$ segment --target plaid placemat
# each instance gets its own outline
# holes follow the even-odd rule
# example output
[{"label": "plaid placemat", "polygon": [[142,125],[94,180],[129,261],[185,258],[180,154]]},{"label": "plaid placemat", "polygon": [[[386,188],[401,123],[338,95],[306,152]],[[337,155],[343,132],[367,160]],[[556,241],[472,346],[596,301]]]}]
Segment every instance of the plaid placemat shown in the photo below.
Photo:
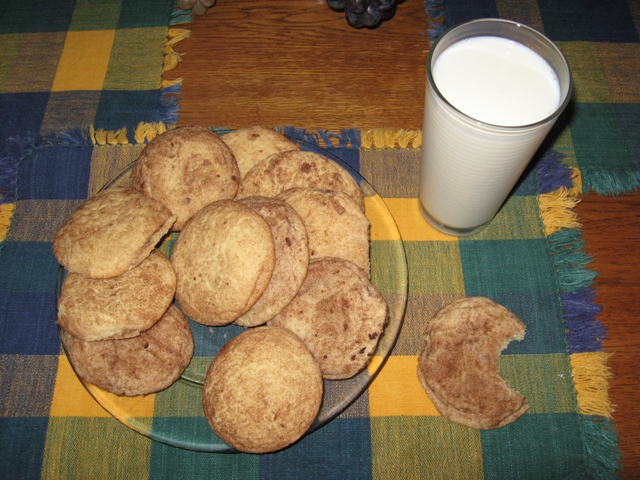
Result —
[{"label": "plaid placemat", "polygon": [[173,7],[174,0],[119,0],[97,1],[39,0],[15,2],[0,0],[0,111],[3,117],[0,123],[0,142],[11,136],[24,136],[28,134],[56,134],[71,128],[94,126],[96,130],[117,131],[120,140],[127,135],[131,141],[139,122],[176,122],[178,105],[175,96],[180,90],[180,82],[162,83],[162,73],[178,64],[179,56],[172,48],[186,33],[176,25],[190,21],[189,16]]},{"label": "plaid placemat", "polygon": [[[596,273],[589,269],[578,222],[572,209],[583,178],[587,187],[611,194],[635,188],[627,159],[601,165],[589,163],[609,154],[609,133],[596,143],[601,128],[613,128],[605,121],[582,130],[560,129],[557,141],[531,171],[491,227],[473,238],[459,239],[442,235],[429,228],[417,210],[420,132],[390,130],[319,132],[283,127],[285,133],[332,152],[362,174],[382,195],[400,230],[408,263],[409,294],[403,327],[392,354],[368,390],[338,418],[283,452],[261,456],[196,452],[164,445],[121,425],[98,404],[76,378],[61,349],[55,323],[55,287],[58,268],[50,244],[61,223],[83,201],[137,157],[145,143],[176,121],[180,83],[162,84],[161,74],[180,60],[173,46],[189,32],[173,26],[190,19],[167,0],[31,1],[14,4],[0,0],[0,109],[4,116],[0,128],[0,312],[0,478],[538,478],[613,478],[617,473],[619,454],[607,391],[607,355],[600,344],[607,332],[599,320],[592,287]],[[504,377],[528,399],[531,410],[514,424],[495,431],[480,432],[455,425],[440,417],[417,381],[415,369],[425,323],[443,304],[467,295],[486,295],[514,310],[528,325],[526,340],[512,344],[500,361]],[[139,403],[139,415],[150,429],[163,422],[184,429],[183,412],[149,397]],[[637,134],[632,129],[635,103],[588,99],[591,110],[628,106],[618,137],[626,152],[637,152]],[[624,63],[630,52],[605,48],[609,41],[551,38],[594,53],[603,70],[609,50]],[[591,63],[584,68],[583,92],[600,78]],[[605,75],[607,88],[636,85],[631,76],[619,84]],[[455,22],[455,9],[447,1],[448,21]],[[522,15],[536,8],[521,3]],[[590,141],[597,149],[587,156]]]},{"label": "plaid placemat", "polygon": [[[67,135],[41,142],[11,143],[2,158],[18,165],[7,197],[14,210],[10,226],[4,230],[0,258],[0,478],[358,478],[615,478],[620,454],[607,395],[607,356],[600,346],[606,330],[595,318],[599,309],[593,302],[592,282],[596,273],[590,270],[574,211],[580,173],[563,165],[558,153],[550,150],[529,173],[493,223],[479,235],[459,240],[436,232],[421,218],[416,200],[421,138],[419,132],[369,131],[313,132],[283,127],[286,134],[304,140],[306,148],[323,147],[360,172],[377,190],[393,215],[403,240],[408,265],[409,293],[403,327],[391,355],[368,390],[336,419],[282,452],[264,455],[220,454],[189,451],[154,441],[122,425],[98,405],[78,380],[61,349],[55,322],[55,288],[58,265],[52,253],[51,240],[62,222],[85,199],[136,157],[145,144],[95,145],[87,131],[70,142]],[[527,397],[530,411],[514,423],[494,431],[477,431],[450,422],[440,416],[420,385],[416,373],[417,357],[423,345],[421,337],[428,319],[447,302],[469,295],[486,295],[513,310],[528,326],[525,341],[512,343],[501,358],[501,370],[508,382]],[[194,415],[152,396],[136,403],[150,430],[155,423],[183,428]],[[372,227],[373,243],[386,241],[374,219]]]},{"label": "plaid placemat", "polygon": [[429,34],[435,38],[443,29],[477,18],[503,18],[523,23],[543,33],[557,44],[568,60],[574,81],[574,97],[556,130],[561,137],[561,147],[566,156],[565,161],[571,165],[577,165],[582,173],[585,193],[592,189],[601,194],[614,195],[631,192],[639,187],[640,180],[640,69],[637,62],[640,57],[640,3],[636,0],[581,1],[571,0],[426,0],[427,11],[434,22]]}]

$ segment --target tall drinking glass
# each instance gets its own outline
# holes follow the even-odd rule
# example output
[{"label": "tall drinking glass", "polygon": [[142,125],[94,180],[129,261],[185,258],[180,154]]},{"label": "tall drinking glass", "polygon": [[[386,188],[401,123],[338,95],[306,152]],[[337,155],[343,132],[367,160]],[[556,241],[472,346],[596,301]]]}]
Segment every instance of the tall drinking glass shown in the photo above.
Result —
[{"label": "tall drinking glass", "polygon": [[522,24],[501,19],[480,19],[451,28],[435,41],[428,56],[419,198],[423,216],[435,228],[446,233],[459,236],[475,234],[484,228],[496,214],[570,99],[572,90],[572,79],[567,61],[556,45],[540,33]]}]

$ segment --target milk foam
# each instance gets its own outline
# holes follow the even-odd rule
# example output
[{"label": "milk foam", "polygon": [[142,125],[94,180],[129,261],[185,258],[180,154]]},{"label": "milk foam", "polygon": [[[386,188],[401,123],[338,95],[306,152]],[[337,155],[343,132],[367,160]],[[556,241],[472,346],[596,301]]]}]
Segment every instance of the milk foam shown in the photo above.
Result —
[{"label": "milk foam", "polygon": [[494,36],[481,36],[466,39],[455,43],[444,50],[436,60],[432,70],[435,83],[442,96],[458,110],[479,121],[496,125],[509,126],[529,125],[545,119],[559,107],[561,95],[559,82],[553,68],[538,54],[526,46],[508,39]]}]

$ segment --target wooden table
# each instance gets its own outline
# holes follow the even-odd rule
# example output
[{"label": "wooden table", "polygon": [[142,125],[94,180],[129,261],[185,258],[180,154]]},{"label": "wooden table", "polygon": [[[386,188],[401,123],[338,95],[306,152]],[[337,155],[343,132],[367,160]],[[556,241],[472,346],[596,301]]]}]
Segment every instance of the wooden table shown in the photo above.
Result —
[{"label": "wooden table", "polygon": [[[184,59],[177,69],[167,74],[166,78],[184,77],[179,124],[236,127],[256,125],[273,126],[287,125],[311,129],[326,129],[387,127],[413,129],[422,129],[426,58],[428,53],[427,18],[422,0],[405,0],[395,17],[377,30],[355,30],[347,25],[342,14],[329,9],[324,0],[273,0],[258,2],[247,0],[219,0],[218,4],[187,27],[192,35],[176,47]],[[591,268],[601,273],[597,279],[597,301],[604,307],[599,319],[608,326],[609,336],[605,343],[606,350],[614,354],[609,361],[613,375],[610,386],[610,397],[615,406],[614,419],[617,423],[626,479],[640,475],[640,417],[634,411],[640,400],[640,334],[638,314],[640,310],[640,193],[614,198],[604,197],[591,193],[585,196],[577,209],[583,228],[587,252],[595,258]]]}]

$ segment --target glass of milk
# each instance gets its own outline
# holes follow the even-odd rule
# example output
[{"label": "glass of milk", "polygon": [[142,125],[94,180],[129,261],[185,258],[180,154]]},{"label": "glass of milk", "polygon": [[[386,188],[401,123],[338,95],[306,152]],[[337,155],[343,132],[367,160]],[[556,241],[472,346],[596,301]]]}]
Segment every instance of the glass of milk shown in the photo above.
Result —
[{"label": "glass of milk", "polygon": [[434,43],[428,56],[419,198],[423,216],[435,228],[447,234],[462,236],[478,233],[493,219],[553,125],[570,100],[572,88],[572,79],[567,61],[558,48],[542,34],[522,24],[500,19],[480,19],[449,29]]}]

